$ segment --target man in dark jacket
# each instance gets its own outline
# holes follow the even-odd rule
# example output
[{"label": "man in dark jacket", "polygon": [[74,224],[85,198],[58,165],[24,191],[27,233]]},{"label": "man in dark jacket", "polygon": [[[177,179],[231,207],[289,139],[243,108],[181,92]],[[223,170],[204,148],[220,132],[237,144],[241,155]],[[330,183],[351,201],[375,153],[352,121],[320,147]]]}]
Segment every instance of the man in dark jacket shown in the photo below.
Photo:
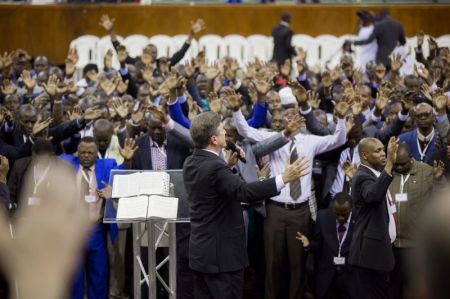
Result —
[{"label": "man in dark jacket", "polygon": [[398,144],[396,138],[392,137],[389,142],[387,152],[387,159],[384,149],[384,145],[376,138],[366,138],[361,141],[359,146],[361,163],[352,180],[352,197],[353,205],[352,216],[355,220],[354,233],[350,247],[349,262],[353,267],[353,281],[355,298],[387,298],[388,276],[394,265],[394,257],[392,249],[392,245],[396,237],[396,219],[397,215],[394,201],[388,190],[389,186],[393,179],[392,170],[395,163]]},{"label": "man in dark jacket", "polygon": [[[219,156],[226,145],[225,137],[226,131],[221,123],[219,115],[213,112],[206,112],[195,117],[192,122],[190,131],[195,147],[193,155],[187,158],[183,167],[183,175],[189,203],[191,224],[191,233],[189,247],[189,263],[195,274],[194,280],[195,298],[242,298],[243,292],[243,280],[244,268],[248,266],[248,258],[246,252],[244,222],[240,203],[261,200],[274,196],[288,183],[306,174],[307,163],[303,157],[297,160],[288,166],[283,174],[265,181],[247,183],[238,176],[234,174],[230,167],[235,165],[237,161],[237,154],[228,152],[228,164]],[[239,149],[241,156],[243,151]]]},{"label": "man in dark jacket", "polygon": [[281,20],[279,24],[274,27],[272,31],[272,35],[274,42],[273,56],[272,59],[274,61],[279,65],[283,64],[286,59],[289,59],[296,54],[295,48],[291,45],[291,41],[293,33],[289,26],[291,19],[291,15],[286,12],[281,15]]}]

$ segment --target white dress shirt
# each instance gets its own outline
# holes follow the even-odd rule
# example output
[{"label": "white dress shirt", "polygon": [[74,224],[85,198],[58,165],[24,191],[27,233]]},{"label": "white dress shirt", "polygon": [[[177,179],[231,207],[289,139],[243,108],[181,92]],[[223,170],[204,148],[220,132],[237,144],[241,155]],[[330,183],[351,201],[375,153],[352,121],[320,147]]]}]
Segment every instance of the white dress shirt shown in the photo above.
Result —
[{"label": "white dress shirt", "polygon": [[[363,74],[365,72],[365,68],[367,63],[371,61],[375,61],[378,47],[376,39],[370,43],[366,45],[361,45],[360,47],[360,51],[359,66],[362,70]],[[369,37],[372,33],[374,29],[374,25],[370,25],[372,26],[362,27],[359,31],[358,36],[358,40],[364,40],[369,38]]]},{"label": "white dress shirt", "polygon": [[341,152],[340,158],[337,170],[336,177],[331,187],[330,192],[332,199],[338,193],[343,191],[344,183],[345,180],[349,180],[350,179],[346,177],[345,172],[343,166],[344,162],[349,161],[353,164],[355,164],[357,168],[360,164],[359,150],[359,146],[358,145],[354,147],[353,157],[350,156],[350,148],[347,148]]},{"label": "white dress shirt", "polygon": [[[312,162],[315,156],[343,145],[346,141],[346,128],[344,119],[339,119],[335,133],[327,136],[305,135],[300,133],[295,136],[296,147],[299,158],[303,156],[310,161],[309,174],[304,176],[300,179],[302,192],[300,198],[294,201],[290,195],[289,184],[281,190],[280,194],[272,198],[272,200],[284,203],[301,203],[307,201],[311,195],[312,166]],[[253,142],[258,142],[279,133],[275,132],[258,130],[249,126],[241,112],[233,112],[233,117],[237,131],[243,137],[248,139]],[[285,163],[290,156],[289,152],[291,143],[287,143],[286,145],[270,154],[270,161],[271,177],[282,174],[285,169]]]},{"label": "white dress shirt", "polygon": [[[392,197],[390,193],[388,188],[385,198],[386,196],[386,203],[388,212],[389,220],[389,234],[391,242],[392,243],[395,241],[396,237],[396,227],[395,220],[393,214],[390,209],[389,197],[390,197],[392,202]],[[361,165],[371,170],[376,176],[378,178],[381,174],[380,172],[366,165],[361,163]]]}]

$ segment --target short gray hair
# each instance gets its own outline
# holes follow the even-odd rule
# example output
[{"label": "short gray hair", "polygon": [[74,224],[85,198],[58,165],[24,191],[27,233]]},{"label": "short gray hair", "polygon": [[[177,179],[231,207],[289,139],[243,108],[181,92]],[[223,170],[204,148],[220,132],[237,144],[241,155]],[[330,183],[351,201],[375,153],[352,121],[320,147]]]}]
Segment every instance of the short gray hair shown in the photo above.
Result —
[{"label": "short gray hair", "polygon": [[221,118],[217,113],[209,111],[210,112],[205,112],[198,115],[194,117],[191,123],[190,132],[193,142],[196,148],[203,149],[209,145],[211,137],[214,135],[216,135],[221,122]]}]

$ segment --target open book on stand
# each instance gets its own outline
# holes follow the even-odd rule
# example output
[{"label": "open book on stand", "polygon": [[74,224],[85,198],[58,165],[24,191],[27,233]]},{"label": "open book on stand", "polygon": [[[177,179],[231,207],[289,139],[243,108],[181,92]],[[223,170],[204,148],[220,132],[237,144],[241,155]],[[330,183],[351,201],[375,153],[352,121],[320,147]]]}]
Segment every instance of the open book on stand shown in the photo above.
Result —
[{"label": "open book on stand", "polygon": [[170,174],[163,172],[139,172],[135,173],[122,175],[115,175],[113,179],[113,185],[112,198],[119,198],[116,219],[123,220],[130,219],[143,220],[155,217],[166,219],[174,219],[177,217],[178,205],[178,198],[173,197],[169,197],[170,193]]}]

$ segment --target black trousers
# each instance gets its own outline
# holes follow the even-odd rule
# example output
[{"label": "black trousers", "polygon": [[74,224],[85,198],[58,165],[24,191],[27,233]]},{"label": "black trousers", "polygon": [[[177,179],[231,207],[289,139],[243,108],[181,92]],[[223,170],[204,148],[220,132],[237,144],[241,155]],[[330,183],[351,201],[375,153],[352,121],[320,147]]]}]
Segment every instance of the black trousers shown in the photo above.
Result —
[{"label": "black trousers", "polygon": [[244,269],[232,272],[218,273],[205,273],[194,271],[194,299],[237,299],[242,298],[243,293],[244,273]]},{"label": "black trousers", "polygon": [[351,274],[350,271],[345,270],[341,270],[336,272],[332,282],[326,294],[322,297],[318,296],[317,299],[350,299],[354,298],[352,294]]},{"label": "black trousers", "polygon": [[376,271],[374,270],[363,268],[357,267],[353,267],[353,282],[354,292],[355,298],[362,299],[387,299],[388,297],[389,276],[389,272]]}]

